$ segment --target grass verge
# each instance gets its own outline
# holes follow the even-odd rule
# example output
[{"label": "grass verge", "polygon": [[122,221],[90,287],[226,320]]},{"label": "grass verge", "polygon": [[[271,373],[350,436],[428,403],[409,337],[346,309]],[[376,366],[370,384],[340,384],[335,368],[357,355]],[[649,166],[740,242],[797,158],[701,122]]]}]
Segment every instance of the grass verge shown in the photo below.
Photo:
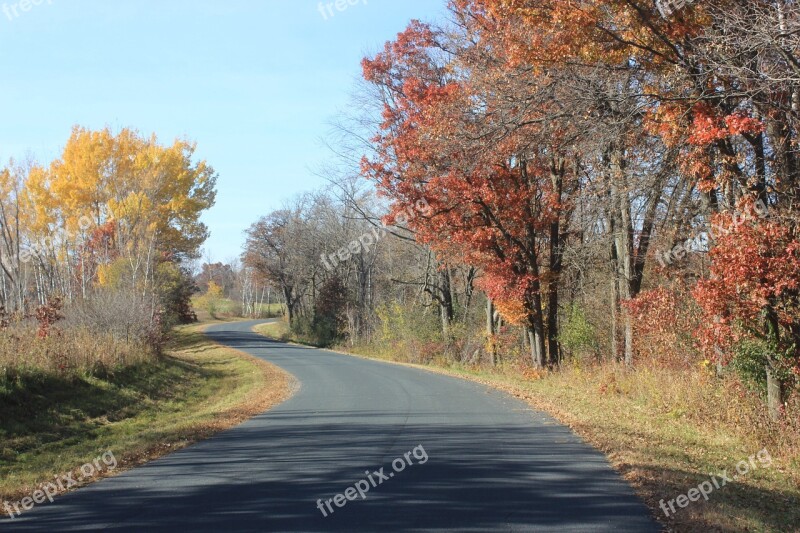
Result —
[{"label": "grass verge", "polygon": [[[759,407],[750,395],[729,383],[721,383],[706,372],[682,372],[645,368],[633,370],[611,364],[589,368],[569,367],[555,373],[533,375],[514,368],[487,369],[439,361],[435,366],[409,365],[470,380],[510,393],[538,410],[548,412],[606,455],[612,465],[633,487],[667,531],[686,532],[774,532],[787,533],[800,531],[800,460],[795,432],[779,433],[755,412]],[[725,472],[736,480],[710,492],[708,502],[702,497],[681,509],[676,499],[714,477],[721,483],[720,473]],[[405,364],[397,355],[403,350],[377,350],[358,346],[351,355]],[[256,332],[278,340],[293,340],[284,323],[278,322],[257,327]],[[659,504],[663,499],[668,508],[671,499],[676,512],[666,516]],[[736,469],[740,461],[751,463],[745,475],[738,475]],[[771,461],[760,461],[757,453],[766,449]]]},{"label": "grass verge", "polygon": [[[688,413],[654,402],[642,393],[650,389],[684,390],[688,384],[695,387],[710,386],[694,378],[658,371],[631,371],[621,368],[604,368],[593,374],[570,369],[534,380],[521,378],[501,372],[491,372],[452,366],[446,373],[475,381],[508,392],[537,409],[548,412],[606,455],[614,467],[634,488],[666,530],[681,532],[735,532],[750,531],[787,533],[800,531],[800,479],[796,459],[777,440],[767,443],[744,428],[738,433],[714,422],[700,423]],[[714,487],[707,502],[702,496],[681,508],[675,500],[705,482],[721,481],[723,471],[734,480],[719,488]],[[740,460],[751,464],[742,466],[743,476],[736,473]],[[763,462],[757,457],[763,449],[768,455]],[[674,514],[669,507],[670,499],[674,502]],[[666,514],[661,507],[662,500],[668,510]]]},{"label": "grass verge", "polygon": [[209,305],[208,300],[201,295],[193,298],[192,306],[196,313],[199,320],[204,323],[210,321],[247,318],[252,319],[251,317],[264,318],[277,317],[282,315],[285,310],[283,305],[275,303],[269,304],[257,304],[253,314],[247,317],[242,317],[242,306],[241,302],[225,298],[220,299]]},{"label": "grass verge", "polygon": [[254,327],[254,331],[266,337],[283,342],[293,342],[298,344],[302,344],[299,340],[290,333],[288,326],[284,320],[277,320],[272,322],[261,324]]},{"label": "grass verge", "polygon": [[193,325],[177,329],[166,355],[155,363],[134,366],[103,378],[85,376],[64,380],[29,375],[0,398],[0,501],[18,501],[58,475],[69,473],[108,451],[113,453],[118,463],[115,472],[139,465],[239,424],[281,402],[290,395],[290,376],[275,366],[237,351],[213,343],[202,332],[206,325]]}]

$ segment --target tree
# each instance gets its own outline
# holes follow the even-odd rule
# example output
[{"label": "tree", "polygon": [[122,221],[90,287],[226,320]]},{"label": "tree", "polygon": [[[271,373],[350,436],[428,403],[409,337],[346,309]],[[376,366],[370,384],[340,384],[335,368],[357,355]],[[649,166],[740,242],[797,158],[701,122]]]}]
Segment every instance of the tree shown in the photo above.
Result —
[{"label": "tree", "polygon": [[[775,420],[780,417],[790,382],[800,377],[800,240],[795,229],[775,221],[755,218],[743,223],[733,223],[721,217],[717,220],[717,228],[727,230],[726,235],[720,235],[716,245],[710,252],[712,261],[710,278],[699,282],[694,295],[706,314],[701,330],[703,347],[709,358],[727,363],[736,358],[748,357],[761,368],[761,376],[767,387],[769,412]],[[755,350],[752,340],[758,341]]]},{"label": "tree", "polygon": [[162,328],[167,329],[176,324],[186,324],[197,322],[198,318],[191,305],[192,298],[199,290],[188,270],[184,267],[171,261],[163,261],[156,269],[156,291],[159,296],[158,303],[160,308],[163,312]]},{"label": "tree", "polygon": [[216,318],[219,308],[224,296],[222,287],[212,280],[208,282],[207,289],[205,293],[197,300],[197,304],[203,307],[209,313],[211,317]]},{"label": "tree", "polygon": [[245,266],[254,269],[265,282],[272,283],[280,289],[285,303],[290,324],[294,324],[297,317],[306,312],[303,308],[305,297],[310,296],[309,309],[313,309],[316,298],[316,283],[322,278],[325,268],[320,260],[324,248],[320,239],[320,221],[316,216],[313,199],[309,197],[301,197],[292,205],[263,217],[247,230],[247,239],[242,261]]},{"label": "tree", "polygon": [[365,78],[382,89],[385,120],[377,137],[378,155],[364,161],[364,172],[394,201],[395,214],[423,202],[430,203],[430,213],[410,224],[418,240],[432,247],[444,260],[474,266],[482,272],[478,282],[502,311],[521,308],[520,318],[530,328],[532,356],[538,366],[558,363],[558,314],[563,252],[574,207],[572,200],[581,170],[579,155],[572,148],[576,132],[567,126],[568,116],[553,98],[570,90],[560,75],[534,77],[531,67],[506,54],[507,47],[493,30],[473,23],[472,18],[456,12],[463,27],[456,38],[415,21],[376,57],[364,61]]},{"label": "tree", "polygon": [[23,227],[26,223],[22,207],[25,181],[24,170],[14,165],[12,160],[10,167],[0,170],[0,307],[13,311],[23,309],[25,297],[25,271],[22,259],[22,249]]},{"label": "tree", "polygon": [[214,204],[216,173],[203,161],[194,161],[194,144],[179,140],[169,146],[162,146],[155,137],[145,138],[129,128],[114,134],[108,129],[93,131],[76,127],[60,156],[45,167],[30,161],[23,165],[11,164],[0,173],[0,306],[24,311],[35,304],[44,305],[53,297],[63,298],[66,304],[91,299],[96,291],[110,289],[136,295],[150,306],[154,316],[163,296],[180,321],[189,317],[187,287],[175,289],[183,284],[181,263],[196,255],[208,232],[200,220],[201,213]]},{"label": "tree", "polygon": [[221,289],[225,296],[229,296],[234,289],[236,274],[233,267],[229,264],[225,264],[218,262],[213,264],[207,263],[202,264],[200,273],[194,278],[201,290],[207,291],[211,281],[215,282]]},{"label": "tree", "polygon": [[346,325],[346,314],[349,298],[347,289],[340,279],[336,277],[332,277],[322,284],[314,311],[312,327],[317,343],[321,345],[329,345],[341,339]]}]

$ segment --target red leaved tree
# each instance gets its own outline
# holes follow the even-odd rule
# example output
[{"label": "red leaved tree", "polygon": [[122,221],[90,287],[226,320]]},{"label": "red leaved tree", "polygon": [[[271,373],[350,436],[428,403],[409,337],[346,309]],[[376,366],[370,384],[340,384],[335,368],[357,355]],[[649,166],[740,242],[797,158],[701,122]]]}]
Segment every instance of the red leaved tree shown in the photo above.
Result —
[{"label": "red leaved tree", "polygon": [[726,365],[736,357],[743,358],[742,364],[759,367],[767,382],[768,406],[773,419],[779,417],[792,376],[800,377],[800,243],[796,230],[779,220],[756,220],[735,224],[726,217],[720,217],[716,226],[725,230],[710,253],[712,262],[710,278],[699,282],[694,293],[706,316],[700,330],[701,345],[708,356]]},{"label": "red leaved tree", "polygon": [[538,84],[524,78],[526,66],[515,64],[509,57],[497,57],[503,42],[490,42],[494,32],[482,33],[484,39],[477,44],[469,37],[482,29],[465,27],[461,41],[447,43],[462,48],[452,55],[442,46],[443,35],[416,21],[374,58],[364,60],[364,77],[381,91],[384,109],[382,129],[376,138],[377,156],[363,161],[363,170],[395,204],[389,223],[397,213],[424,202],[429,206],[428,213],[409,222],[418,239],[433,248],[443,258],[477,267],[483,272],[479,285],[503,309],[520,308],[531,335],[532,358],[537,366],[552,365],[558,361],[557,322],[559,280],[566,225],[572,208],[568,197],[574,186],[575,166],[564,141],[566,134],[557,123],[547,121],[553,81],[544,77]]}]

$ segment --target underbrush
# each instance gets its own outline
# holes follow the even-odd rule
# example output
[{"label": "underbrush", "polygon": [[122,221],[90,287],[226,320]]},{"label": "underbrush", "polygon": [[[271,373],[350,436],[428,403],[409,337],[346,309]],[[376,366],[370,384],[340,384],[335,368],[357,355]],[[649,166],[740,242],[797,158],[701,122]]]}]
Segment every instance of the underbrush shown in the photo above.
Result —
[{"label": "underbrush", "polygon": [[133,340],[123,341],[108,333],[101,333],[80,327],[61,330],[44,338],[37,337],[35,329],[28,327],[15,327],[0,331],[0,392],[18,387],[25,377],[31,375],[40,375],[64,378],[82,376],[95,376],[102,377],[124,368],[155,360],[155,352],[151,347],[140,341]]},{"label": "underbrush", "polygon": [[127,368],[156,361],[166,338],[159,317],[134,301],[118,299],[114,302],[99,300],[79,306],[75,305],[62,312],[62,303],[58,299],[38,308],[34,315],[0,315],[0,394],[10,394],[22,390],[31,377],[70,379],[85,377],[105,377]]},{"label": "underbrush", "polygon": [[[620,364],[607,363],[584,366],[573,364],[542,377],[536,385],[556,395],[556,389],[570,389],[584,393],[586,405],[619,403],[629,406],[631,411],[645,412],[658,416],[657,421],[668,427],[673,421],[694,426],[700,431],[715,435],[723,440],[736,441],[748,449],[768,448],[774,456],[782,458],[787,469],[796,473],[796,482],[800,483],[800,417],[800,395],[792,394],[787,405],[787,415],[779,421],[772,421],[764,408],[763,399],[743,384],[735,374],[731,373],[718,377],[708,369],[678,370],[643,366],[628,368]],[[520,379],[516,373],[509,373],[513,378]]]}]

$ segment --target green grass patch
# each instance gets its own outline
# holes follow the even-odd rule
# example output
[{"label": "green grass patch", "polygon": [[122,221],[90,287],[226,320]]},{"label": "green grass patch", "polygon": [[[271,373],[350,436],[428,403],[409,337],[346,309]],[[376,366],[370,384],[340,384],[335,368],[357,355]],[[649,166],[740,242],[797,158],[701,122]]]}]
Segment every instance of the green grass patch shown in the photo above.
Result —
[{"label": "green grass patch", "polygon": [[[228,298],[222,298],[217,300],[210,306],[202,294],[192,298],[192,306],[196,313],[200,321],[204,323],[210,321],[228,318],[242,318],[242,305],[240,301],[232,300]],[[256,304],[253,312],[254,318],[270,318],[279,316],[283,314],[284,308],[283,304],[275,303],[270,304]]]},{"label": "green grass patch", "polygon": [[254,331],[266,337],[284,342],[293,342],[303,344],[291,332],[286,322],[282,320],[277,320],[272,322],[258,325],[254,329]]}]

